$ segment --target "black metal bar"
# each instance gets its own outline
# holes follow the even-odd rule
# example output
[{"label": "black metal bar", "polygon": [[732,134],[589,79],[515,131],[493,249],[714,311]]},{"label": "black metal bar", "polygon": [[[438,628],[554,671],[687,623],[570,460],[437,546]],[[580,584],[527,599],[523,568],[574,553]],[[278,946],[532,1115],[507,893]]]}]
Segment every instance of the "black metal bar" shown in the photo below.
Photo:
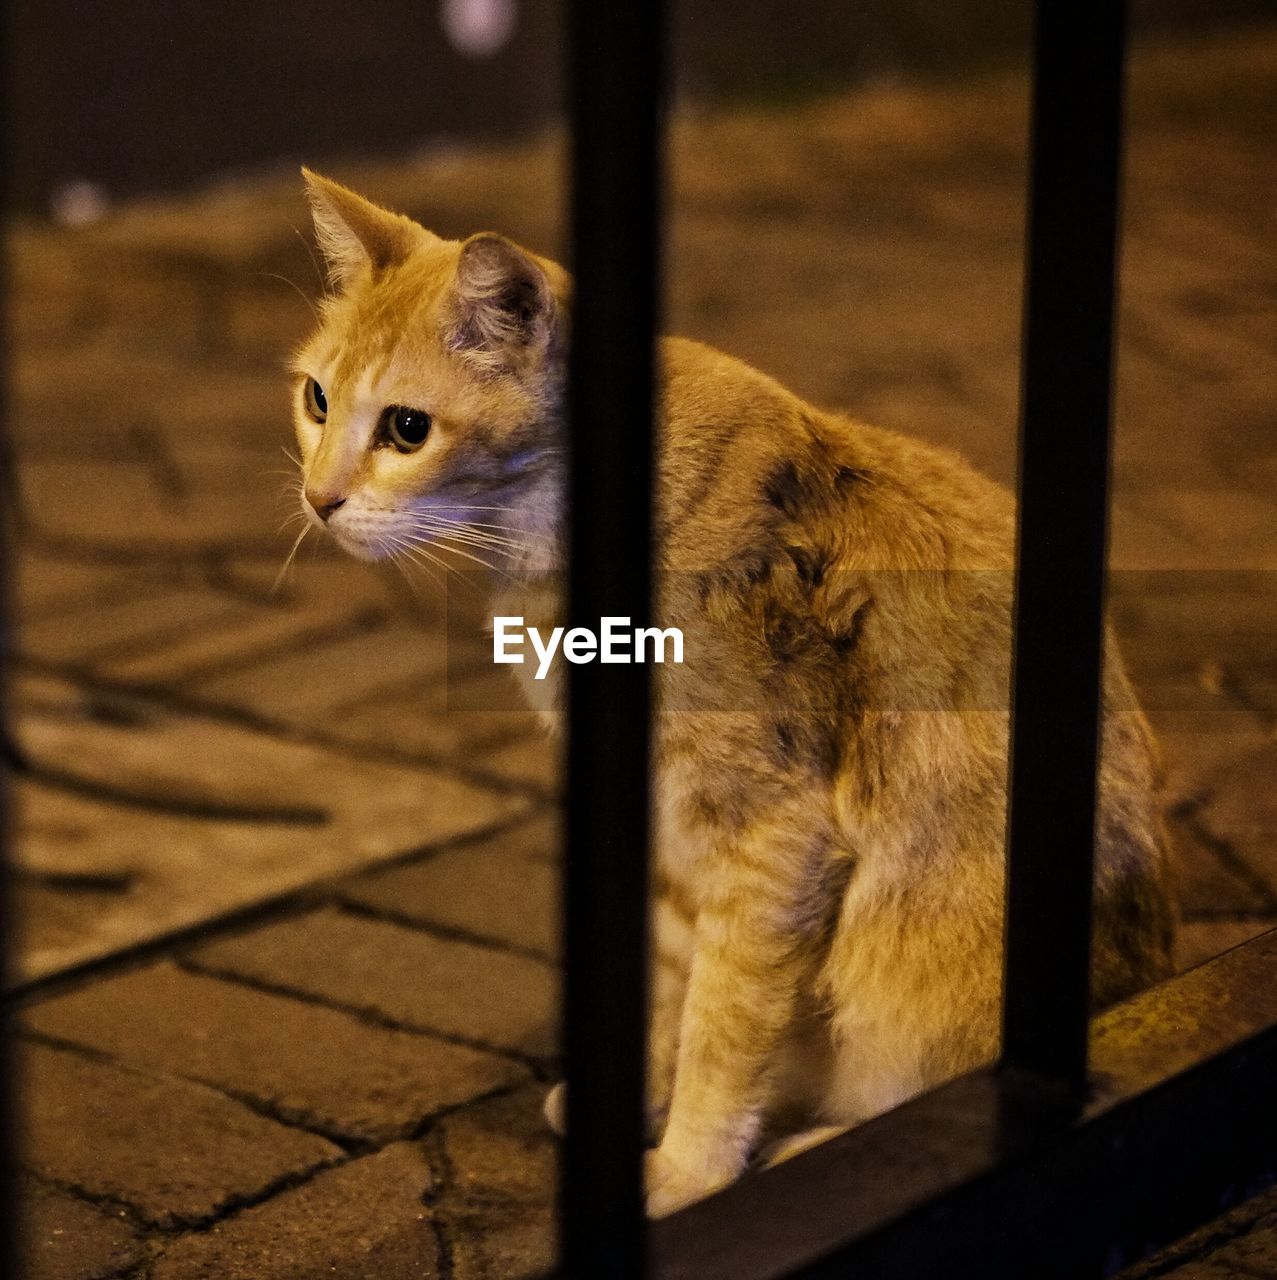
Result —
[{"label": "black metal bar", "polygon": [[991,1068],[955,1081],[771,1170],[759,1173],[653,1226],[654,1275],[660,1280],[829,1280],[849,1276],[904,1280],[935,1276],[951,1280],[1073,1280],[1110,1273],[1181,1236],[1272,1181],[1277,1165],[1277,1107],[1272,1106],[1272,1081],[1277,1075],[1277,932],[1271,932],[1114,1008],[1094,1023],[1096,1089],[1077,1121],[1005,1146],[1002,1122],[1003,1073]]},{"label": "black metal bar", "polygon": [[1085,1078],[1091,911],[1107,522],[1117,219],[1121,146],[1125,0],[1038,0],[1024,331],[1012,751],[1010,774],[1008,903],[1003,1057],[1005,1065],[1078,1088]]},{"label": "black metal bar", "polygon": [[[0,382],[0,987],[9,990],[12,973],[13,907],[11,866],[12,778],[21,762],[10,723],[10,662],[14,650],[12,597],[16,534],[18,526],[17,481],[8,416],[9,404],[5,386]],[[11,1012],[6,1012],[0,1032],[0,1196],[6,1206],[16,1205],[17,1171],[16,1075],[10,1030]],[[18,1233],[14,1212],[7,1212],[0,1223],[0,1272],[19,1276]],[[0,351],[9,351],[7,325],[0,312]],[[10,212],[9,191],[4,190],[0,210],[7,216]],[[0,70],[10,70],[5,57]],[[8,172],[0,162],[0,173]]]},{"label": "black metal bar", "polygon": [[[654,0],[573,0],[569,35],[572,148],[572,264],[575,280],[569,399],[571,430],[569,624],[597,628],[603,615],[648,619],[651,595],[654,346],[658,309],[661,172],[662,6]],[[564,1051],[568,1092],[559,1207],[561,1268],[567,1275],[625,1280],[646,1274],[646,1237],[642,1192],[646,1007],[649,684],[647,666],[591,663],[569,667],[565,1023]]]}]

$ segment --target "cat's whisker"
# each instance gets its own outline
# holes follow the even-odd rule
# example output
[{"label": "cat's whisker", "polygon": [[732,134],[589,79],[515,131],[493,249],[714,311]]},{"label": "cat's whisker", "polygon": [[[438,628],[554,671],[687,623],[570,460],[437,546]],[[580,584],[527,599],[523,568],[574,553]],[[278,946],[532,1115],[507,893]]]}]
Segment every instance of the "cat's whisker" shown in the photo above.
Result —
[{"label": "cat's whisker", "polygon": [[[483,594],[483,588],[473,581],[471,575],[462,572],[441,557],[435,554],[426,545],[419,543],[408,543],[405,548],[407,554],[423,563],[428,563],[436,566],[442,570],[448,580],[458,579],[466,583],[468,587]],[[444,548],[457,554],[463,554],[455,548]]]},{"label": "cat's whisker", "polygon": [[523,530],[513,526],[454,519],[428,512],[412,512],[412,519],[416,527],[454,531],[489,541],[493,544],[524,545],[527,540]]},{"label": "cat's whisker", "polygon": [[433,566],[442,572],[444,586],[453,577],[463,577],[451,566],[421,546],[408,546],[405,553],[426,567]]},{"label": "cat's whisker", "polygon": [[513,513],[518,512],[520,508],[513,506],[479,505],[469,504],[460,504],[449,502],[448,506],[450,510],[461,512],[468,511],[484,511]]},{"label": "cat's whisker", "polygon": [[313,318],[318,322],[319,315],[312,301],[297,284],[287,277],[275,272],[265,271],[257,271],[256,276],[263,278],[269,278],[281,281],[290,287],[302,300],[311,312]]},{"label": "cat's whisker", "polygon": [[425,524],[415,525],[415,532],[432,534],[441,539],[452,539],[472,546],[493,550],[508,556],[524,549],[523,542],[497,536],[487,535],[460,527],[437,526]]},{"label": "cat's whisker", "polygon": [[306,251],[315,273],[321,289],[327,291],[327,281],[316,257],[309,241],[295,224],[289,223],[290,228],[302,243]]},{"label": "cat's whisker", "polygon": [[440,538],[437,543],[450,553],[477,564],[489,571],[496,571],[495,566],[480,557],[458,547],[448,544],[446,539]]},{"label": "cat's whisker", "polygon": [[286,446],[280,446],[281,450],[288,459],[300,469],[303,465],[301,459]]},{"label": "cat's whisker", "polygon": [[[391,549],[389,555],[390,560],[416,591],[416,585],[412,580],[404,563],[405,557],[412,558],[412,545],[399,539],[394,539],[390,545]],[[436,586],[446,590],[447,582],[446,575],[440,576],[434,567],[424,562],[420,562],[420,566],[430,575],[431,580]]]},{"label": "cat's whisker", "polygon": [[447,551],[479,565],[509,581],[509,575],[503,568],[454,544],[459,541],[464,545],[494,551],[512,560],[514,553],[505,547],[473,539],[468,540],[453,531],[443,529],[433,530],[435,536],[432,540]]},{"label": "cat's whisker", "polygon": [[526,545],[525,539],[519,537],[513,538],[490,531],[498,529],[505,529],[516,534],[522,532],[509,526],[487,525],[451,520],[442,517],[426,516],[421,518],[423,527],[443,528],[486,541],[492,546],[503,545],[519,547]]},{"label": "cat's whisker", "polygon": [[290,567],[293,563],[298,551],[310,528],[309,524],[305,524],[294,541],[275,579],[271,589],[271,595],[276,594],[281,586]]}]

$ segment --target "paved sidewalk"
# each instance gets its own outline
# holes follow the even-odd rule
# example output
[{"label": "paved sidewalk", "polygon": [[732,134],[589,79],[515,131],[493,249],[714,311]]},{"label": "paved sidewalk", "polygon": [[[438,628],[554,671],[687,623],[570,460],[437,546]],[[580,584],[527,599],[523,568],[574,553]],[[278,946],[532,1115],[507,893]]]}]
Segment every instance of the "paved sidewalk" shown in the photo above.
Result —
[{"label": "paved sidewalk", "polygon": [[[29,1250],[36,1280],[396,1280],[411,1277],[494,1280],[533,1273],[549,1259],[553,1156],[538,1110],[555,1057],[555,752],[507,695],[476,634],[481,599],[311,551],[273,593],[288,543],[286,352],[306,332],[316,285],[299,182],[290,174],[163,204],[138,204],[80,232],[20,226],[11,237],[12,422],[21,496],[17,726],[33,770],[23,785],[18,894]],[[1133,73],[1113,556],[1114,621],[1164,744],[1186,922],[1180,961],[1187,966],[1277,923],[1277,441],[1273,176],[1277,155],[1277,30],[1140,52]],[[1004,480],[1013,476],[1026,85],[1010,75],[961,86],[886,86],[796,109],[685,118],[675,131],[668,326],[750,359],[810,398],[956,446]],[[335,173],[451,235],[494,226],[546,252],[561,251],[560,150],[551,142]],[[1140,1272],[1191,1280],[1277,1274],[1277,1200],[1257,1200]]]}]

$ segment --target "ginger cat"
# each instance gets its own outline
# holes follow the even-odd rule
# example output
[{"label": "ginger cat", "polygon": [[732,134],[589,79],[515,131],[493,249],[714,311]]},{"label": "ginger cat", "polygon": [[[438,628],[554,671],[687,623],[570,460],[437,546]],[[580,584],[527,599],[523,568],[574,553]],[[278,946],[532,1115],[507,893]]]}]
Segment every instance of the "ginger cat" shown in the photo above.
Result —
[{"label": "ginger cat", "polygon": [[[655,1148],[648,1156],[648,1211],[664,1214],[740,1176],[767,1141],[822,1125],[853,1125],[997,1054],[999,1030],[1014,506],[1010,495],[950,453],[809,406],[760,372],[692,341],[664,341],[659,446],[660,623],[684,628],[686,663],[658,668],[650,1103]],[[334,289],[294,366],[306,514],[352,554],[373,560],[430,541],[501,547],[532,586],[497,609],[547,629],[557,620],[558,596],[541,571],[562,567],[563,399],[571,281],[560,267],[490,233],[450,242],[322,177],[305,174]],[[1169,973],[1172,918],[1151,736],[1111,641],[1107,661],[1093,963],[1096,1005],[1120,999]],[[557,684],[517,668],[546,718],[553,720]]]}]

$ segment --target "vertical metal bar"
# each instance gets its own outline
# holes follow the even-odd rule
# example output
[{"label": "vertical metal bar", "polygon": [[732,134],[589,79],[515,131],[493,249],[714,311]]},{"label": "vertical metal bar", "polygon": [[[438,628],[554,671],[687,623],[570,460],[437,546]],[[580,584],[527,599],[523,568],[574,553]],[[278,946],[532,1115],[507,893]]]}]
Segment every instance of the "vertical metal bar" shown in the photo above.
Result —
[{"label": "vertical metal bar", "polygon": [[1125,0],[1038,0],[1037,13],[1022,388],[1018,556],[1009,827],[1009,873],[1003,1063],[1078,1089],[1085,1078],[1104,594],[1125,20]]},{"label": "vertical metal bar", "polygon": [[[9,404],[6,381],[0,378],[0,989],[11,991],[14,929],[11,866],[12,776],[20,761],[10,726],[10,663],[14,648],[12,598],[16,534],[18,527],[18,486],[8,420]],[[9,1034],[11,1013],[6,1012],[0,1031],[0,1193],[6,1206],[17,1205],[17,1091],[13,1037]],[[13,1211],[4,1214],[0,1232],[0,1271],[11,1276],[20,1275],[19,1243],[20,1231]],[[0,311],[0,351],[10,352],[7,318]],[[6,215],[12,212],[7,189],[3,190],[0,208]],[[8,285],[8,269],[0,266],[0,285]],[[0,59],[0,70],[9,71],[8,58]]]},{"label": "vertical metal bar", "polygon": [[[569,624],[598,628],[602,616],[650,617],[655,337],[658,313],[661,167],[662,5],[654,0],[572,0],[569,35],[572,148],[572,266],[575,278],[569,396],[571,436]],[[567,1129],[561,1165],[560,1262],[565,1275],[621,1280],[646,1274],[646,1237],[642,1192],[646,1016],[649,683],[647,666],[591,663],[569,667],[567,846],[565,949]]]}]

